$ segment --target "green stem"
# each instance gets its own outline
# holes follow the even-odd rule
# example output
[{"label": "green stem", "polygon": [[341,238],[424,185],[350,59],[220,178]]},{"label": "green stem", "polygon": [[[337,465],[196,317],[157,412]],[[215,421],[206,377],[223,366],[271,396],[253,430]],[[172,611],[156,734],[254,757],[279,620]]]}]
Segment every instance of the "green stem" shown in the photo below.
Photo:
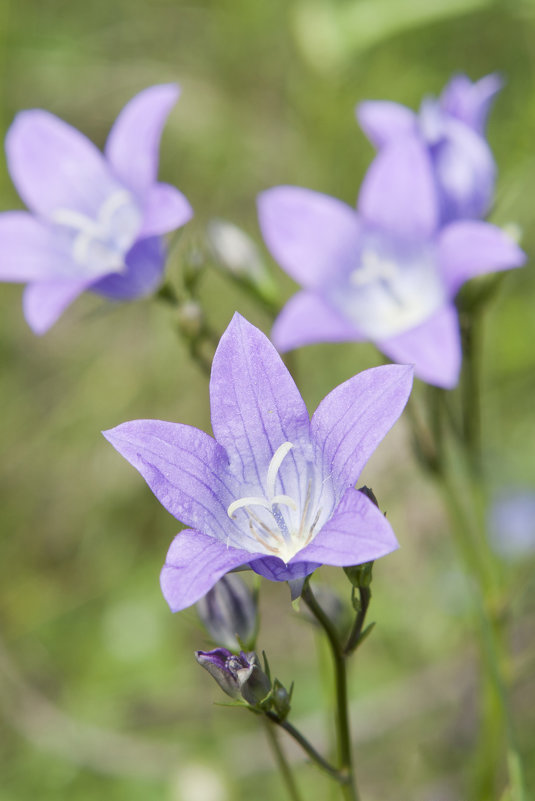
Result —
[{"label": "green stem", "polygon": [[[364,624],[371,598],[371,591],[369,587],[359,587],[359,609],[353,626],[344,649],[344,654],[347,656],[354,652],[361,642]],[[370,626],[365,633],[365,635],[369,632]]]},{"label": "green stem", "polygon": [[341,786],[346,801],[359,801],[358,793],[356,788],[352,755],[349,717],[348,702],[346,662],[342,645],[335,627],[331,621],[317,601],[307,580],[303,588],[302,597],[312,613],[324,630],[329,643],[334,664],[336,693],[336,723],[338,746],[339,772],[347,777],[347,782]]},{"label": "green stem", "polygon": [[[471,588],[480,637],[481,664],[485,672],[482,696],[483,712],[482,735],[480,741],[480,757],[477,765],[475,797],[484,801],[492,797],[505,734],[507,749],[511,797],[523,801],[525,796],[522,768],[516,744],[506,685],[503,675],[506,658],[505,635],[501,610],[502,602],[496,563],[489,549],[485,526],[485,513],[481,487],[479,439],[479,413],[468,406],[479,405],[479,379],[473,376],[465,378],[463,401],[463,427],[466,434],[460,441],[465,463],[451,465],[442,448],[431,472],[444,496],[445,504],[450,513],[455,541],[467,573],[473,580]],[[471,372],[476,370],[477,360],[469,357],[465,370]],[[438,416],[441,399],[437,394],[433,399],[437,407],[435,412]],[[472,387],[471,394],[465,387]]]},{"label": "green stem", "polygon": [[287,790],[289,798],[293,801],[301,801],[301,797],[290,766],[281,747],[274,729],[274,723],[269,721],[266,716],[262,716],[263,721],[267,737],[274,755],[278,767]]},{"label": "green stem", "polygon": [[267,718],[283,729],[298,743],[317,766],[331,778],[341,784],[347,783],[347,776],[343,774],[326,760],[321,755],[303,735],[289,721],[279,718],[273,711],[265,711],[264,713]]},{"label": "green stem", "polygon": [[463,354],[463,366],[461,380],[462,422],[463,444],[469,458],[469,463],[475,477],[480,476],[482,467],[481,451],[480,388],[481,332],[481,314],[475,311],[471,314],[465,313],[460,316]]}]

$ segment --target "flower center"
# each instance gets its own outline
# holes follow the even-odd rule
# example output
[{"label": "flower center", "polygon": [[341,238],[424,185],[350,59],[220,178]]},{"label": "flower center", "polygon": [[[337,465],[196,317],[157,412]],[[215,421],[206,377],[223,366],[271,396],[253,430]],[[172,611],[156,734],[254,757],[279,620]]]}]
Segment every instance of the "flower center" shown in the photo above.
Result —
[{"label": "flower center", "polygon": [[141,223],[141,213],[132,195],[123,188],[110,194],[98,210],[96,218],[92,218],[80,212],[65,208],[56,209],[51,216],[52,222],[69,229],[72,234],[72,253],[75,261],[86,269],[89,275],[101,276],[111,272],[121,272],[125,270],[125,256],[135,240]]},{"label": "flower center", "polygon": [[311,523],[312,478],[308,478],[305,501],[302,511],[294,498],[286,494],[276,494],[276,484],[283,461],[294,445],[287,441],[278,447],[271,460],[267,472],[264,496],[245,496],[232,502],[227,509],[228,516],[234,520],[236,511],[241,510],[245,513],[250,534],[269,552],[287,562],[312,540],[321,512],[319,508]]},{"label": "flower center", "polygon": [[415,327],[432,315],[445,302],[446,294],[438,269],[433,243],[415,243],[400,241],[379,231],[369,231],[357,265],[344,280],[329,290],[330,300],[361,332],[372,340],[381,341]]}]

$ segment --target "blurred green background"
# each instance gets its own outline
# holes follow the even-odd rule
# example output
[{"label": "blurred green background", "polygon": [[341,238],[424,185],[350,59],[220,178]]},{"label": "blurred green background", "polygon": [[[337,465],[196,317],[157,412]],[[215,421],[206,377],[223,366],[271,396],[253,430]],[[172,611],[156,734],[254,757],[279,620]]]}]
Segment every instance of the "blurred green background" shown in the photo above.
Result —
[{"label": "blurred green background", "polygon": [[[210,647],[192,609],[173,617],[159,594],[158,574],[177,524],[154,499],[142,480],[106,443],[98,432],[131,418],[154,417],[209,427],[207,381],[177,337],[171,311],[151,300],[112,308],[91,295],[82,297],[43,339],[34,337],[22,319],[19,285],[0,287],[0,801],[84,801],[98,797],[113,801],[208,801],[280,799],[283,792],[257,720],[245,712],[216,706],[217,688],[193,660],[193,649]],[[183,190],[196,211],[169,260],[169,275],[176,279],[212,216],[233,220],[258,240],[255,194],[277,183],[301,184],[353,202],[373,151],[354,121],[354,104],[366,98],[390,98],[416,108],[424,94],[437,94],[456,70],[475,78],[499,70],[507,81],[490,118],[489,137],[500,168],[494,222],[520,224],[528,254],[535,248],[535,1],[435,0],[275,0],[107,1],[0,0],[0,128],[4,135],[17,109],[45,107],[79,128],[101,146],[120,107],[139,90],[157,82],[178,81],[184,90],[162,139],[160,177]],[[376,566],[371,617],[379,625],[357,659],[351,675],[359,783],[363,799],[409,798],[413,801],[448,801],[467,797],[463,788],[477,725],[475,637],[467,604],[466,581],[457,564],[440,500],[412,460],[407,423],[392,431],[371,460],[363,480],[375,489],[403,547]],[[530,265],[506,277],[485,318],[484,408],[485,464],[491,492],[514,487],[535,489],[535,282]],[[261,596],[263,619],[260,642],[282,682],[296,681],[294,716],[321,746],[330,726],[328,659],[310,628],[291,610],[287,586],[263,582]],[[529,781],[535,784],[535,600],[534,561],[528,557],[506,567],[516,716]],[[296,354],[297,380],[311,411],[326,392],[353,373],[383,361],[371,345],[314,346]],[[270,321],[238,287],[212,269],[202,277],[201,298],[210,320],[222,332],[236,308],[268,332]],[[313,800],[335,797],[320,774],[298,759],[298,780]],[[0,168],[1,209],[21,207],[2,161]],[[343,578],[324,568],[317,577],[349,594]],[[283,299],[293,291],[291,282],[270,264]]]}]

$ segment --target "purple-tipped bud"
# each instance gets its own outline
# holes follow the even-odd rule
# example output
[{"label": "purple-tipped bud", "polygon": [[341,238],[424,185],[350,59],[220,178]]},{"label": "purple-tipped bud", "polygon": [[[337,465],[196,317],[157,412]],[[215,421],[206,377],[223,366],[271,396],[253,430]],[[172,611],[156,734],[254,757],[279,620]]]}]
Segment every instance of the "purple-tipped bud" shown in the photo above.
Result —
[{"label": "purple-tipped bud", "polygon": [[248,648],[253,647],[257,626],[257,606],[255,597],[243,580],[236,574],[229,574],[221,578],[217,583],[197,604],[197,609],[200,619],[213,640],[217,644],[236,652],[243,647]]},{"label": "purple-tipped bud", "polygon": [[253,652],[241,652],[238,656],[223,647],[208,652],[196,651],[195,655],[197,660],[213,677],[226,694],[236,699],[241,697],[252,706],[257,706],[264,700],[271,690],[271,685],[267,676],[260,667],[257,655]]}]

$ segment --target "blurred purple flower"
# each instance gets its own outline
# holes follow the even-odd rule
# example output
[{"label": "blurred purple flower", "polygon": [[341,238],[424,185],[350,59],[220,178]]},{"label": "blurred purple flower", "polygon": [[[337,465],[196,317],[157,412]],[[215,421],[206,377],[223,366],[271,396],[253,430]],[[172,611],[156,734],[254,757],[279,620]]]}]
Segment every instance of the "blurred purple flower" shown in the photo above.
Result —
[{"label": "blurred purple flower", "polygon": [[426,382],[448,388],[457,384],[461,360],[458,318],[453,299],[461,285],[473,276],[519,266],[526,260],[522,250],[500,229],[483,221],[459,221],[439,230],[436,191],[429,154],[416,137],[405,137],[381,150],[371,165],[360,191],[358,211],[332,197],[298,187],[275,187],[259,195],[259,223],[268,248],[284,270],[305,288],[290,300],[276,319],[271,338],[280,352],[317,342],[370,340],[394,362],[415,364],[415,374]]},{"label": "blurred purple flower", "polygon": [[397,541],[385,516],[354,485],[369,456],[399,416],[406,403],[412,383],[412,368],[395,364],[367,370],[336,388],[322,401],[311,419],[295,384],[271,342],[258,330],[237,313],[222,337],[213,360],[210,388],[212,426],[215,439],[194,427],[155,420],[139,420],[125,423],[103,434],[141,474],[167,511],[192,528],[180,532],[172,542],[161,576],[162,591],[173,612],[195,603],[226,573],[245,564],[272,581],[302,580],[322,564],[345,566],[373,560],[397,548]]},{"label": "blurred purple flower", "polygon": [[131,299],[153,292],[160,283],[165,264],[165,248],[162,235],[184,225],[193,215],[187,199],[174,187],[157,181],[159,141],[167,116],[179,97],[179,86],[169,84],[153,86],[136,95],[122,110],[110,132],[103,155],[83,134],[47,111],[36,109],[19,112],[6,136],[7,164],[14,184],[30,211],[11,211],[0,214],[0,281],[28,283],[23,300],[25,318],[34,332],[40,334],[47,331],[71,302],[83,291],[90,290],[113,300]]},{"label": "blurred purple flower", "polygon": [[489,531],[490,541],[494,551],[499,555],[511,561],[524,558],[528,555],[535,553],[535,492],[527,490],[512,490],[507,493],[502,493],[492,505],[489,517]]},{"label": "blurred purple flower", "polygon": [[197,604],[197,611],[201,620],[214,642],[220,646],[236,651],[243,647],[248,648],[253,647],[256,633],[258,612],[256,597],[238,574],[232,573],[222,577]]},{"label": "blurred purple flower", "polygon": [[366,101],[358,105],[356,111],[358,121],[371,142],[379,149],[389,145],[405,136],[414,136],[424,143],[429,153],[439,194],[440,222],[444,223],[458,219],[476,219],[484,217],[492,203],[496,171],[493,155],[484,137],[486,121],[492,102],[502,86],[501,77],[491,74],[473,83],[464,75],[455,75],[443,91],[439,99],[425,98],[418,113],[392,101]]}]

